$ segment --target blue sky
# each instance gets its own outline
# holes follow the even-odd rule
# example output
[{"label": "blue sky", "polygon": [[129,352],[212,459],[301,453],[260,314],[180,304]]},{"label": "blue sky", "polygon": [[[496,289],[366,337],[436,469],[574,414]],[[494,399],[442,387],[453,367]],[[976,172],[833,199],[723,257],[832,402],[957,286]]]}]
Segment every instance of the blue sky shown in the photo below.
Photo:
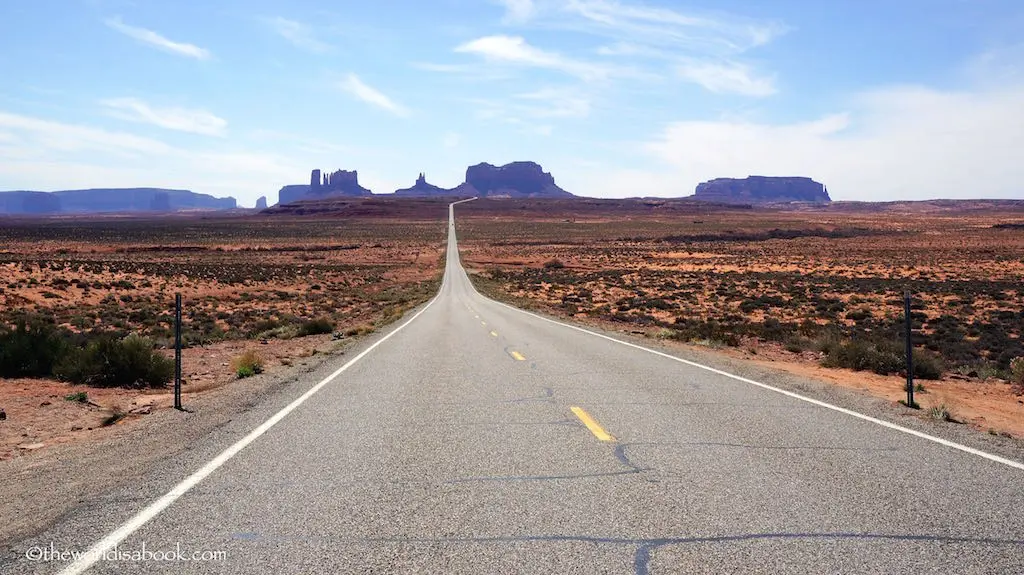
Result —
[{"label": "blue sky", "polygon": [[1024,196],[1024,3],[1014,0],[700,0],[441,0],[421,1],[240,0],[163,2],[139,0],[34,0],[0,5],[0,189],[62,189],[88,187],[161,186],[236,197],[245,206],[265,195],[272,204],[281,185],[307,182],[310,169],[358,169],[362,184],[379,193],[410,185],[422,170],[434,184],[450,187],[462,182],[466,166],[480,162],[538,161],[568,190],[579,195],[606,197],[689,195],[700,180],[751,175],[807,175],[825,183],[835,199],[870,200]]}]

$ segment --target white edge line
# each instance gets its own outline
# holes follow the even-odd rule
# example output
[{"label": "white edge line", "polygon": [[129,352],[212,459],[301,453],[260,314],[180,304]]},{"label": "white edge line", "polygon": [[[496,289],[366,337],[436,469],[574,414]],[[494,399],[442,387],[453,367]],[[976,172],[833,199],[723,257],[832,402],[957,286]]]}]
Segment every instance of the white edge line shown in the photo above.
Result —
[{"label": "white edge line", "polygon": [[701,369],[819,406],[921,438],[1024,471],[1024,463],[1019,462],[988,453],[971,447],[931,435],[857,412],[740,376],[708,366],[684,359],[572,325],[547,318],[495,300],[489,300],[505,307],[541,320],[585,333]]},{"label": "white edge line", "polygon": [[483,298],[520,313],[528,315],[540,320],[584,333],[659,356],[726,377],[771,391],[860,419],[897,431],[921,438],[1020,470],[1024,470],[1024,463],[1009,459],[958,443],[937,437],[848,409],[808,397],[708,366],[605,335],[577,326],[548,318],[487,297],[479,293],[471,283],[472,289]]},{"label": "white edge line", "polygon": [[179,483],[167,493],[140,511],[132,518],[92,546],[75,561],[60,571],[58,575],[79,575],[95,564],[102,554],[117,545],[172,504],[242,450],[266,432],[304,402],[369,353],[414,321],[432,305],[439,297],[440,291],[427,305],[408,320],[381,338],[271,417],[244,437],[226,449],[211,461]]}]

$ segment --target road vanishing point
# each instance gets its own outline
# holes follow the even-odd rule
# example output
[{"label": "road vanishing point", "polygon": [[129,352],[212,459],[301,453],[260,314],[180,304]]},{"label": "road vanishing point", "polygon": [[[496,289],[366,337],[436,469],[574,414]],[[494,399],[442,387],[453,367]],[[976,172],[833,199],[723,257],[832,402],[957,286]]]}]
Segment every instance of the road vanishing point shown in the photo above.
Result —
[{"label": "road vanishing point", "polygon": [[[1024,573],[1024,464],[871,415],[676,357],[673,352],[646,347],[510,307],[477,294],[460,263],[453,204],[450,208],[445,275],[437,297],[390,328],[358,344],[311,379],[291,386],[292,395],[256,420],[220,429],[220,437],[145,486],[90,502],[53,525],[41,540],[55,549],[81,552],[77,560],[8,563],[11,573],[351,573]],[[222,553],[216,560],[117,560],[142,549]]]}]

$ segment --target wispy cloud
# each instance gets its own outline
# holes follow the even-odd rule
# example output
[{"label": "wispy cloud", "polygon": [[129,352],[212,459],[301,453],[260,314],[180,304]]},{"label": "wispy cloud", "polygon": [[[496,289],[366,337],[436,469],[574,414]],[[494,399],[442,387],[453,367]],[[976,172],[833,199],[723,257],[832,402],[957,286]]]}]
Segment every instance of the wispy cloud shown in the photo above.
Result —
[{"label": "wispy cloud", "polygon": [[556,3],[561,8],[549,12],[553,19],[561,16],[563,26],[586,30],[594,34],[625,41],[635,41],[645,44],[712,52],[739,53],[767,43],[790,29],[779,21],[749,19],[732,15],[687,13],[676,9],[612,0],[568,0]]},{"label": "wispy cloud", "polygon": [[505,7],[505,15],[504,19],[506,23],[521,23],[529,20],[534,15],[535,7],[533,0],[497,0],[497,3]]},{"label": "wispy cloud", "polygon": [[389,97],[378,90],[366,84],[355,73],[351,73],[340,84],[341,89],[358,99],[364,102],[389,112],[400,117],[407,117],[411,115],[410,109],[395,102]]},{"label": "wispy cloud", "polygon": [[686,80],[700,85],[711,92],[720,93],[730,93],[758,97],[769,96],[777,92],[773,77],[760,76],[748,65],[737,62],[688,61],[680,65],[678,70],[681,77]]},{"label": "wispy cloud", "polygon": [[167,52],[202,60],[210,59],[210,51],[192,44],[173,41],[154,31],[144,28],[124,24],[118,16],[105,20],[106,25],[115,30],[138,41],[145,43]]},{"label": "wispy cloud", "polygon": [[512,64],[557,70],[587,80],[606,78],[611,71],[609,67],[567,57],[555,52],[542,50],[531,45],[521,36],[492,35],[479,38],[455,47],[456,52],[478,55],[492,62]]},{"label": "wispy cloud", "polygon": [[113,98],[100,101],[111,116],[130,121],[155,125],[166,129],[212,136],[224,136],[227,122],[223,119],[205,110],[174,107],[153,107],[141,100],[134,98]]},{"label": "wispy cloud", "polygon": [[0,111],[0,132],[15,135],[17,154],[9,154],[5,144],[0,143],[0,179],[12,187],[24,189],[68,189],[92,187],[121,187],[154,186],[192,189],[199,192],[232,195],[251,202],[257,197],[296,180],[296,176],[306,172],[310,161],[307,155],[297,158],[235,147],[218,141],[216,149],[205,149],[199,146],[175,147],[156,139],[87,125],[69,123]]},{"label": "wispy cloud", "polygon": [[87,126],[59,122],[11,113],[0,112],[0,129],[16,135],[21,146],[27,150],[43,145],[50,153],[73,152],[89,150],[118,155],[133,155],[141,153],[154,154],[166,153],[171,149],[162,142],[149,138]]},{"label": "wispy cloud", "polygon": [[315,31],[309,26],[303,23],[281,17],[265,18],[265,22],[273,29],[275,33],[288,41],[297,47],[315,53],[324,53],[334,49],[331,45],[317,38]]},{"label": "wispy cloud", "polygon": [[587,42],[598,43],[587,51],[591,58],[578,56],[571,58],[532,47],[520,36],[488,36],[460,46],[457,51],[477,53],[496,61],[514,62],[562,70],[581,77],[626,77],[659,81],[667,76],[685,79],[718,93],[733,93],[759,97],[776,93],[774,78],[744,60],[746,53],[770,42],[789,31],[789,27],[776,20],[746,18],[732,14],[689,11],[672,6],[659,6],[628,0],[533,0],[521,3],[513,0],[504,0],[504,23],[528,31],[555,32],[574,35],[579,39],[574,45],[585,46]]}]

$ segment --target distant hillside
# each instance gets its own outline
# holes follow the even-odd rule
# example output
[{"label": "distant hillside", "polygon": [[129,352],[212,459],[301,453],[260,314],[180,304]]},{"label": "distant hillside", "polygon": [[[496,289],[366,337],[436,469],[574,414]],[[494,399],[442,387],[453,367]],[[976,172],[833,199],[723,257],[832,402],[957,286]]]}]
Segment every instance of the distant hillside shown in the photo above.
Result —
[{"label": "distant hillside", "polygon": [[806,177],[780,177],[750,176],[744,179],[720,178],[698,184],[693,199],[705,201],[728,203],[759,204],[794,202],[829,203],[831,200],[824,185]]},{"label": "distant hillside", "polygon": [[23,191],[0,192],[0,214],[41,214],[128,212],[168,212],[186,210],[223,210],[236,208],[237,203],[233,197],[219,198],[189,191],[157,188],[112,188],[57,191],[53,192]]}]

